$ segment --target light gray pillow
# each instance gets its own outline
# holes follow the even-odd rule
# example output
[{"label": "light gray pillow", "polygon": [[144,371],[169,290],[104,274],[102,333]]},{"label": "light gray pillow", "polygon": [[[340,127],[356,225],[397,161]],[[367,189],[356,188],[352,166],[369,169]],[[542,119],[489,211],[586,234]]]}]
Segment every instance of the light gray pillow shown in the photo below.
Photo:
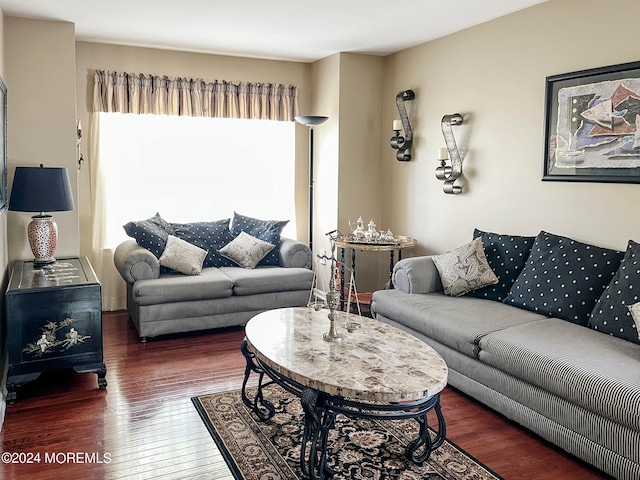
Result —
[{"label": "light gray pillow", "polygon": [[275,248],[275,245],[259,239],[241,231],[238,236],[223,248],[219,250],[220,255],[231,260],[243,268],[253,269],[271,250]]},{"label": "light gray pillow", "polygon": [[440,276],[443,287],[444,293],[451,296],[460,296],[479,288],[498,283],[498,279],[489,265],[485,255],[481,236],[471,242],[458,248],[437,256],[432,257]]},{"label": "light gray pillow", "polygon": [[207,255],[207,251],[172,235],[168,235],[166,246],[159,260],[160,265],[167,267],[187,275],[200,275],[203,263]]},{"label": "light gray pillow", "polygon": [[638,337],[640,341],[640,302],[639,302],[632,305],[628,306],[628,308],[634,320],[635,324],[636,332],[638,336]]}]

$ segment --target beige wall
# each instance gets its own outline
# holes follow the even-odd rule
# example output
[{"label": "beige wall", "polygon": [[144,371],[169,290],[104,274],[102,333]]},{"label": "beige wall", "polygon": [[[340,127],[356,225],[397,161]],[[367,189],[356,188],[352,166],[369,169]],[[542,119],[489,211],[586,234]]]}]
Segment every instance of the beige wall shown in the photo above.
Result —
[{"label": "beige wall", "polygon": [[[336,226],[342,233],[350,233],[349,221],[354,222],[361,215],[366,225],[372,219],[379,229],[387,227],[382,220],[381,189],[381,155],[377,141],[383,133],[382,116],[382,105],[384,74],[384,58],[380,57],[342,53],[340,65],[340,133],[338,199],[338,218]],[[357,287],[359,290],[370,291],[380,288],[386,280],[383,269],[383,279],[378,276],[379,265],[386,265],[388,279],[388,253],[356,252]]]},{"label": "beige wall", "polygon": [[[540,5],[387,57],[384,103],[384,126],[389,125],[398,114],[394,102],[396,91],[412,88],[416,93],[411,116],[416,136],[413,161],[405,163],[397,162],[388,143],[389,129],[382,136],[383,219],[395,232],[410,235],[418,239],[420,246],[414,253],[441,252],[470,241],[474,227],[496,232],[536,235],[541,229],[603,246],[624,249],[629,238],[640,241],[640,227],[635,210],[640,201],[640,185],[562,182],[541,182],[543,139],[545,76],[640,60],[635,29],[620,27],[629,18],[640,18],[640,3],[634,0],[619,0],[613,9],[610,3],[593,0],[552,0]],[[441,182],[434,177],[437,149],[445,145],[439,125],[443,115],[456,112],[465,116],[464,125],[453,128],[457,140],[467,150],[464,162],[465,193],[457,196],[443,194]],[[598,34],[601,25],[606,33],[611,25],[618,25],[611,34]]]},{"label": "beige wall", "polygon": [[[85,255],[90,251],[90,231],[91,231],[89,167],[89,113],[92,109],[93,77],[95,70],[105,70],[181,77],[202,78],[209,81],[217,79],[235,82],[246,81],[254,82],[292,84],[299,86],[299,108],[304,115],[309,107],[311,91],[309,65],[303,63],[274,61],[153,49],[78,42],[76,48],[77,95],[78,113],[87,134],[83,143],[83,150],[87,159],[80,173],[81,206],[80,211],[81,249]],[[307,205],[307,132],[305,127],[299,126],[296,131],[297,144],[296,151],[296,201],[303,205]],[[299,227],[298,235],[302,241],[306,241],[306,208],[300,208],[302,215],[296,220]],[[233,162],[233,156],[238,152],[229,152],[229,162]],[[228,211],[233,212],[234,206],[230,202]],[[176,168],[179,168],[179,159],[176,159]],[[150,212],[150,216],[156,212]]]},{"label": "beige wall", "polygon": [[[6,17],[4,22],[6,83],[8,91],[8,146],[9,180],[11,186],[15,166],[36,166],[42,163],[46,166],[67,167],[76,204],[76,211],[52,213],[59,230],[57,257],[79,255],[78,203],[76,147],[75,27],[72,23],[42,21],[11,17]],[[26,236],[26,228],[33,213],[9,212],[7,217],[8,231],[8,252],[10,260],[33,258]]]},{"label": "beige wall", "polygon": [[[343,233],[349,233],[349,220],[355,221],[360,216],[380,222],[381,218],[380,191],[380,152],[377,141],[381,133],[381,126],[384,59],[380,57],[346,53],[339,53],[312,64],[313,93],[312,104],[313,114],[329,116],[329,121],[315,128],[315,194],[314,251],[325,249],[329,251],[330,245],[325,233],[338,229]],[[379,257],[375,254],[359,253],[357,257],[358,288],[368,290],[379,287],[378,271]],[[329,267],[318,269],[322,290],[328,290]]]},{"label": "beige wall", "polygon": [[[340,92],[339,78],[340,68],[340,54],[335,54],[312,64],[312,78],[313,92],[311,114],[316,115],[329,116],[328,120],[314,129],[314,180],[314,249],[318,254],[321,249],[330,250],[329,242],[324,233],[335,230],[338,214],[338,196],[339,146],[340,110],[339,106]],[[324,291],[328,291],[329,283],[328,268],[319,268],[317,272],[319,279],[319,288]]]}]

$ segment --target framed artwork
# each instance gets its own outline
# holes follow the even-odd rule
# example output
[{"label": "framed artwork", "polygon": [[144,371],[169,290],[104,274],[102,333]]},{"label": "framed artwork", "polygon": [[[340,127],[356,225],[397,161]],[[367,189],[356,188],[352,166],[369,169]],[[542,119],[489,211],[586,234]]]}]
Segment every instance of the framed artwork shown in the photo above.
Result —
[{"label": "framed artwork", "polygon": [[2,137],[0,141],[0,213],[4,212],[7,208],[8,196],[8,177],[7,154],[7,89],[1,77],[0,78],[0,129]]},{"label": "framed artwork", "polygon": [[640,62],[623,64],[546,77],[545,132],[545,148],[542,180],[632,183],[640,183]]}]

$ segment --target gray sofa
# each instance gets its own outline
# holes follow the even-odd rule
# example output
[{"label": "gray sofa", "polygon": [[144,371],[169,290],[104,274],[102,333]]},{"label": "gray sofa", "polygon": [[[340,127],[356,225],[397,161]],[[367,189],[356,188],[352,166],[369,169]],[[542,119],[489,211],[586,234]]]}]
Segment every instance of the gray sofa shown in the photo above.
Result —
[{"label": "gray sofa", "polygon": [[127,285],[127,309],[142,341],[160,335],[174,333],[243,325],[256,314],[269,309],[307,305],[313,279],[311,251],[306,245],[292,239],[282,238],[279,253],[279,266],[259,266],[253,269],[227,266],[203,268],[201,275],[186,275],[162,270],[158,258],[147,249],[138,245],[135,240],[128,240],[118,246],[114,255],[115,266]]},{"label": "gray sofa", "polygon": [[591,328],[535,311],[477,296],[450,296],[444,294],[440,274],[431,255],[401,260],[395,265],[392,278],[395,289],[375,291],[372,298],[372,311],[377,319],[409,332],[431,345],[445,360],[449,368],[449,384],[485,404],[601,470],[619,479],[640,479],[640,344],[602,333]]}]

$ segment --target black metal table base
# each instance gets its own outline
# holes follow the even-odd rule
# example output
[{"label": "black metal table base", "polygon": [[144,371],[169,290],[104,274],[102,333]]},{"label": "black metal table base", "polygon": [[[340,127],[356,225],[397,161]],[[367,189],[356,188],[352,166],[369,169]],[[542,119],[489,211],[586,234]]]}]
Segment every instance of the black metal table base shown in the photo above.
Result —
[{"label": "black metal table base", "polygon": [[[274,383],[299,397],[304,413],[305,424],[301,448],[300,464],[303,474],[312,480],[321,480],[333,478],[334,472],[329,463],[329,457],[332,453],[328,443],[329,432],[334,427],[337,414],[341,413],[349,417],[358,418],[391,420],[404,419],[416,419],[420,426],[418,435],[407,444],[405,452],[406,458],[420,465],[427,461],[432,451],[442,445],[446,436],[446,423],[441,411],[439,394],[410,403],[375,404],[356,401],[337,396],[330,395],[304,386],[293,380],[283,376],[263,363],[248,349],[246,339],[240,348],[246,360],[245,376],[242,387],[242,399],[245,405],[253,411],[261,421],[268,421],[275,413],[275,406],[264,397],[263,388]],[[246,392],[247,382],[252,372],[258,375],[258,385],[255,395],[251,399]],[[436,412],[438,425],[435,437],[430,436],[427,415],[432,409]]]}]

